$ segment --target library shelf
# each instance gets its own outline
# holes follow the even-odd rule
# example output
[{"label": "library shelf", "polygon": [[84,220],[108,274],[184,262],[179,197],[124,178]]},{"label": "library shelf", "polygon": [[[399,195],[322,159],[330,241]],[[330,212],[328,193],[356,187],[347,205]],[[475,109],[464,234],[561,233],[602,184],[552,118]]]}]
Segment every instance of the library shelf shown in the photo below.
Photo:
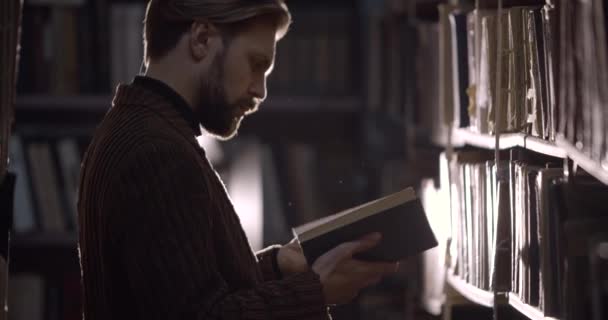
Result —
[{"label": "library shelf", "polygon": [[[361,106],[361,99],[356,96],[317,97],[313,96],[271,96],[260,106],[260,110],[288,112],[309,112],[316,113],[328,111],[351,111],[360,110]],[[108,110],[112,101],[112,96],[109,94],[91,95],[87,94],[66,96],[42,95],[32,94],[34,95],[23,95],[17,96],[16,103],[16,109],[30,111],[66,109],[76,111],[88,111],[104,112]]]},{"label": "library shelf", "polygon": [[59,233],[41,232],[43,233],[21,234],[14,235],[11,240],[11,247],[16,248],[45,248],[51,247],[62,248],[75,248],[77,244],[77,234],[72,232],[63,232]]},{"label": "library shelf", "polygon": [[[499,149],[504,150],[519,147],[538,153],[557,158],[566,158],[567,152],[555,144],[555,143],[522,133],[506,133],[499,136]],[[494,135],[473,132],[467,129],[454,129],[452,136],[453,136],[454,146],[462,146],[467,145],[490,150],[494,150],[496,145],[496,139]]]},{"label": "library shelf", "polygon": [[24,235],[17,235],[10,241],[10,273],[32,273],[41,274],[46,276],[55,277],[73,272],[80,272],[77,244],[77,238],[76,234],[60,233],[55,234],[47,233]]},{"label": "library shelf", "polygon": [[521,301],[521,300],[516,294],[510,293],[508,297],[509,304],[515,309],[528,318],[532,320],[558,320],[555,318],[549,317],[545,317],[544,313],[538,308],[525,303]]},{"label": "library shelf", "polygon": [[447,277],[447,281],[450,286],[467,299],[479,305],[492,308],[494,305],[494,293],[483,290],[476,287],[459,278],[451,273],[448,273]]},{"label": "library shelf", "polygon": [[85,4],[85,0],[30,0],[26,1],[27,6],[28,5],[35,6],[73,6],[77,7],[81,6]]},{"label": "library shelf", "polygon": [[569,158],[582,167],[586,171],[604,184],[608,184],[608,169],[603,168],[597,161],[592,159],[570,143],[562,137],[557,137],[557,145],[561,148],[565,150]]},{"label": "library shelf", "polygon": [[[260,107],[258,112],[249,116],[242,123],[239,135],[256,136],[266,141],[285,140],[293,141],[312,142],[325,141],[330,137],[337,140],[348,141],[356,141],[360,130],[362,103],[361,99],[355,96],[324,97],[278,96],[270,96]],[[112,99],[111,95],[85,95],[66,97],[35,95],[17,96],[16,107],[16,113],[17,125],[21,126],[25,123],[44,127],[50,124],[59,123],[66,127],[66,123],[76,126],[99,123],[110,107]],[[95,126],[91,126],[88,130],[92,132]]]}]

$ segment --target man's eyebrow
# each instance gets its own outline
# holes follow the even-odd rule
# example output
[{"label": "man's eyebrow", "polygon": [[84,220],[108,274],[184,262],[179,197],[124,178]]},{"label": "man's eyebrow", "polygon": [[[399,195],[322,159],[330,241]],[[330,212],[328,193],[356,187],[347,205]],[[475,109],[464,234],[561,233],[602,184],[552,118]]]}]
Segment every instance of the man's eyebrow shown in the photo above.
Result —
[{"label": "man's eyebrow", "polygon": [[269,69],[272,65],[272,58],[268,57],[266,54],[260,53],[253,53],[251,57],[257,61],[254,62],[263,64],[264,69]]}]

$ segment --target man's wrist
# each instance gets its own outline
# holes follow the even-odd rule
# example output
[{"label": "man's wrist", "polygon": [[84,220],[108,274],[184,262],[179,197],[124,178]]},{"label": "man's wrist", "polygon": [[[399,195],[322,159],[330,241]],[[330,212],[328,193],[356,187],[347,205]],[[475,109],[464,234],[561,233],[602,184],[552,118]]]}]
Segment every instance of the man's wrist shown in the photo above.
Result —
[{"label": "man's wrist", "polygon": [[278,247],[272,251],[272,266],[275,273],[279,279],[283,278],[283,275],[281,270],[280,267],[278,259],[279,259],[279,253],[282,247]]}]

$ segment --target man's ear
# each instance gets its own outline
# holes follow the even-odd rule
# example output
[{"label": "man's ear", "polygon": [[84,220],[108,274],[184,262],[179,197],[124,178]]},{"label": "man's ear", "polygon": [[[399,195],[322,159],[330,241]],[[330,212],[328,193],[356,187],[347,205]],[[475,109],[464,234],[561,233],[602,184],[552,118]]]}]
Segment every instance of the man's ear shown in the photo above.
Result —
[{"label": "man's ear", "polygon": [[190,33],[189,46],[193,58],[197,61],[203,60],[207,56],[208,56],[213,49],[212,46],[217,45],[217,41],[213,41],[219,37],[219,30],[212,23],[206,22],[200,22],[196,21],[192,23]]}]

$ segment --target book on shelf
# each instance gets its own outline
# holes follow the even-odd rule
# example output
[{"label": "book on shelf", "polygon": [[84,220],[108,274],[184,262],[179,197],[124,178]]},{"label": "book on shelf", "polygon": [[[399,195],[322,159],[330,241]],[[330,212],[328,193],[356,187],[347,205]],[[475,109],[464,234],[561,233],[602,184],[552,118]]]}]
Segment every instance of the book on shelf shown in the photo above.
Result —
[{"label": "book on shelf", "polygon": [[467,21],[468,14],[463,11],[456,11],[449,14],[449,19],[451,30],[451,38],[452,76],[454,111],[454,127],[469,127],[469,117],[468,113],[469,105],[469,98],[467,92],[469,85],[469,68],[468,57],[469,51],[468,44]]},{"label": "book on shelf", "polygon": [[55,170],[50,144],[43,142],[32,142],[26,148],[27,155],[32,178],[32,183],[41,225],[44,230],[60,233],[66,230],[65,220],[63,218],[63,209],[59,192],[59,185],[57,175],[57,170]]},{"label": "book on shelf", "polygon": [[77,190],[77,184],[80,170],[81,152],[75,137],[65,137],[54,139],[25,137],[15,133],[10,139],[9,170],[15,174],[17,178],[15,193],[15,200],[13,226],[14,231],[18,234],[37,232],[63,233],[76,230],[77,222],[76,204]]},{"label": "book on shelf", "polygon": [[373,261],[398,261],[437,246],[437,241],[430,227],[424,210],[413,188],[408,188],[403,190],[337,213],[294,228],[293,232],[301,246],[308,261],[311,265],[318,257],[344,242],[356,240],[370,233],[377,232],[382,233],[382,238],[379,244],[368,251],[358,254],[357,258]]},{"label": "book on shelf", "polygon": [[[439,34],[439,100],[443,110],[439,118],[442,123],[450,124],[455,127],[466,127],[475,132],[482,133],[506,133],[521,132],[549,140],[555,139],[557,117],[555,98],[557,81],[555,69],[559,59],[555,55],[555,45],[554,36],[557,22],[554,5],[508,7],[504,9],[502,16],[498,17],[496,10],[478,9],[468,11],[454,5],[440,5]],[[496,87],[499,76],[501,88]],[[495,123],[497,111],[499,123]],[[430,85],[428,79],[423,85]],[[425,80],[418,76],[419,81]]]},{"label": "book on shelf", "polygon": [[14,135],[9,139],[9,170],[16,175],[13,224],[15,232],[22,233],[33,231],[36,227],[35,211],[33,205],[32,191],[30,181],[31,181],[28,169],[27,168],[26,155],[24,151],[23,143],[21,137]]},{"label": "book on shelf", "polygon": [[559,34],[559,72],[556,76],[559,81],[558,85],[559,135],[599,165],[606,164],[607,147],[608,113],[605,108],[608,97],[608,87],[606,87],[608,66],[608,57],[606,33],[606,5],[602,0],[582,1],[562,1],[557,4],[560,25]]},{"label": "book on shelf", "polygon": [[143,23],[145,12],[145,7],[144,3],[113,3],[110,7],[110,41],[111,63],[111,85],[109,89],[113,89],[120,83],[129,83],[135,75],[139,74],[143,59]]},{"label": "book on shelf", "polygon": [[[22,94],[34,94],[71,95],[85,93],[107,92],[108,85],[104,76],[107,65],[103,63],[102,58],[108,54],[100,44],[100,34],[103,29],[98,22],[102,16],[97,16],[96,11],[101,9],[105,2],[101,1],[95,5],[69,6],[53,3],[45,4],[26,1],[23,14],[20,59],[19,64],[19,75],[17,83],[17,91]],[[104,14],[103,19],[107,18]]]},{"label": "book on shelf", "polygon": [[78,222],[77,215],[77,201],[78,183],[80,172],[80,167],[81,161],[76,139],[67,137],[57,141],[56,146],[58,157],[58,161],[61,175],[63,195],[63,198],[68,215],[67,219],[70,230],[76,230]]},{"label": "book on shelf", "polygon": [[[353,39],[352,32],[355,21],[354,12],[345,9],[327,8],[318,8],[294,9],[294,23],[288,36],[281,40],[277,45],[277,59],[273,73],[269,78],[269,87],[271,91],[281,95],[295,95],[304,96],[312,94],[327,96],[345,96],[353,94],[357,85],[355,81],[356,61],[357,56],[353,54]],[[374,85],[380,86],[381,82]]]}]

